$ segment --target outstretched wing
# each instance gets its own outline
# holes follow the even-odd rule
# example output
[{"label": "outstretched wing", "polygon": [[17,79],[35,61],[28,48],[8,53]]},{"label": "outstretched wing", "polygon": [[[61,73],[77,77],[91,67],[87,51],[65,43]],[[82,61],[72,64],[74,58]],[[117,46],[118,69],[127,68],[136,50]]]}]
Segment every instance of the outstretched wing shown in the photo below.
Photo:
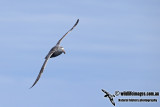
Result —
[{"label": "outstretched wing", "polygon": [[55,51],[50,52],[52,51],[50,51],[46,58],[45,59],[45,60],[38,75],[37,78],[34,83],[30,88],[31,88],[37,83],[41,76],[43,72],[48,60]]},{"label": "outstretched wing", "polygon": [[77,19],[76,23],[74,25],[63,37],[58,41],[56,45],[59,45],[63,38],[70,32],[71,32],[78,23],[79,21],[79,19]]},{"label": "outstretched wing", "polygon": [[115,102],[114,102],[113,98],[111,98],[113,99],[109,98],[112,104],[115,106]]},{"label": "outstretched wing", "polygon": [[103,89],[101,90],[108,95],[109,93]]}]

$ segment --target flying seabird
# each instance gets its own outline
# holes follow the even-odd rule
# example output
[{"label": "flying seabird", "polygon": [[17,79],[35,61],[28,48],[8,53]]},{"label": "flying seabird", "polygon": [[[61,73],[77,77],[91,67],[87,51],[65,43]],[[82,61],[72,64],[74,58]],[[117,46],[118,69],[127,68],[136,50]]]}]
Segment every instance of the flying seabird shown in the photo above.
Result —
[{"label": "flying seabird", "polygon": [[108,97],[113,105],[115,106],[115,101],[114,103],[113,97],[115,97],[115,95],[112,95],[106,91],[102,89],[102,90],[106,95],[103,97]]},{"label": "flying seabird", "polygon": [[45,58],[45,60],[38,75],[35,81],[31,87],[29,88],[31,88],[37,83],[41,76],[45,67],[47,62],[49,58],[52,58],[57,56],[63,53],[65,54],[64,48],[61,46],[60,45],[60,44],[62,40],[67,34],[73,30],[78,23],[79,22],[79,18],[74,25],[68,32],[64,34],[62,38],[58,41],[56,45],[52,48],[51,49]]}]

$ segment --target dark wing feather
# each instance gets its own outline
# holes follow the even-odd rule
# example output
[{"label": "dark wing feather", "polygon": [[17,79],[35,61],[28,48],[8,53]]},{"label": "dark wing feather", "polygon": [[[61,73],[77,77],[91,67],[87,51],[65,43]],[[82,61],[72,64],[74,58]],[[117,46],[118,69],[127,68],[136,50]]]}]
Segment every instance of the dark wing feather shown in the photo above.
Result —
[{"label": "dark wing feather", "polygon": [[45,60],[38,75],[37,78],[34,83],[30,88],[31,88],[37,83],[41,76],[43,72],[45,67],[48,60],[55,51],[51,51],[53,52],[49,52],[49,53],[45,59]]},{"label": "dark wing feather", "polygon": [[109,98],[112,104],[115,106],[115,104],[114,100]]},{"label": "dark wing feather", "polygon": [[57,43],[57,45],[59,45],[63,38],[70,32],[71,32],[78,23],[79,21],[79,19],[78,19],[72,28],[60,39]]},{"label": "dark wing feather", "polygon": [[103,89],[101,90],[108,95],[109,93]]}]

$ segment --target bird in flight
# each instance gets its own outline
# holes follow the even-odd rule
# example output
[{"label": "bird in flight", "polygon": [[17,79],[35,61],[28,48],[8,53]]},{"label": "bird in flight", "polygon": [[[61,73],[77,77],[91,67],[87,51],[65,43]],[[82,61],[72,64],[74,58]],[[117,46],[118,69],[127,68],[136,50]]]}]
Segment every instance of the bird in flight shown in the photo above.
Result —
[{"label": "bird in flight", "polygon": [[102,90],[106,95],[103,97],[108,97],[112,104],[115,106],[115,101],[114,103],[113,97],[115,97],[115,95],[112,95],[106,91],[102,89]]},{"label": "bird in flight", "polygon": [[61,46],[60,45],[60,44],[62,40],[67,34],[73,30],[78,23],[79,22],[79,18],[74,25],[68,32],[64,34],[62,38],[58,41],[56,45],[52,48],[51,49],[45,58],[45,60],[38,75],[35,81],[31,87],[29,88],[31,88],[37,83],[41,76],[43,72],[47,62],[49,58],[52,58],[62,54],[63,52],[65,54],[64,48]]}]

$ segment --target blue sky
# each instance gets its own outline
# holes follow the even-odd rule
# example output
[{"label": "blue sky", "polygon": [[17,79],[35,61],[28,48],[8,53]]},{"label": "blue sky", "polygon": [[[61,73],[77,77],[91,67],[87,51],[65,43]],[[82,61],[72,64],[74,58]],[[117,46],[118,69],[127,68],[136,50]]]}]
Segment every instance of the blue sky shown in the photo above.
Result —
[{"label": "blue sky", "polygon": [[[116,90],[125,91],[129,90],[134,91],[160,91],[159,81],[160,69],[160,20],[160,0],[83,0],[79,1],[69,0],[66,1],[62,0],[29,0],[25,1],[19,0],[0,0],[0,47],[1,51],[0,60],[0,84],[1,88],[0,95],[0,106],[5,107],[55,107],[112,107],[111,102],[103,97],[104,95],[101,90],[102,88],[113,94]],[[48,52],[65,33],[73,26],[77,19],[81,19],[76,28],[62,41],[61,45],[65,48],[66,54],[49,60],[41,78],[35,86],[31,90],[29,88],[33,83],[36,78],[43,63],[45,57]],[[158,103],[122,103],[117,101],[119,97],[115,97],[116,106],[123,107],[140,107],[144,106],[149,107],[158,107],[160,98],[156,97],[158,99]],[[143,98],[152,98],[150,97],[140,97]]]}]

